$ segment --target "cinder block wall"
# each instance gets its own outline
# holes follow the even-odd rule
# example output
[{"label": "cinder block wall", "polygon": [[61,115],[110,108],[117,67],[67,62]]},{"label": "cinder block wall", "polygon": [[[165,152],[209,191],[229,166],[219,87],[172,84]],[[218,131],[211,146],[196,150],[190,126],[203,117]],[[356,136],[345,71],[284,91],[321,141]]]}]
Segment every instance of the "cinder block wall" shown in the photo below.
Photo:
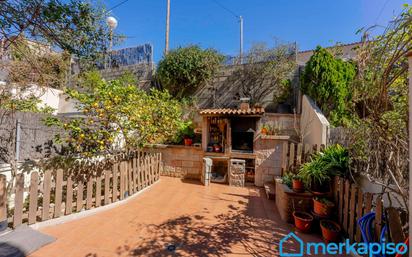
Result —
[{"label": "cinder block wall", "polygon": [[161,172],[162,175],[176,177],[195,179],[200,179],[200,176],[202,168],[202,149],[199,147],[186,146],[178,145],[162,145],[158,146],[154,146],[150,148],[147,148],[147,150],[151,150],[162,153],[162,162],[163,168]]}]

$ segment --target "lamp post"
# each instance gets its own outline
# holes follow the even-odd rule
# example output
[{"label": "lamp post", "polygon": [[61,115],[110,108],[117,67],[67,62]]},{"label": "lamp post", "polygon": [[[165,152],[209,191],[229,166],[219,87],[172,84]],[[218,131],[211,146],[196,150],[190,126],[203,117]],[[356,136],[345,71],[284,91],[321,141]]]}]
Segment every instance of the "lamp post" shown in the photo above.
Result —
[{"label": "lamp post", "polygon": [[[113,33],[114,29],[118,26],[118,22],[114,17],[110,16],[106,18],[106,22],[110,30],[109,35],[109,62],[111,61],[110,58],[110,54],[112,50],[113,44]],[[106,65],[107,67],[107,62]]]}]

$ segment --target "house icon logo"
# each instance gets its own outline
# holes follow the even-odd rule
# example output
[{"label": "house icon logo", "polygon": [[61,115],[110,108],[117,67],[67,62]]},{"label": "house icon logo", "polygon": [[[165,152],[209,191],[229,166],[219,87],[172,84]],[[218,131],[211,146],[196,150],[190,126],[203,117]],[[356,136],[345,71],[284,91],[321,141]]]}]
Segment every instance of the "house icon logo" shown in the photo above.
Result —
[{"label": "house icon logo", "polygon": [[[299,257],[303,256],[304,248],[304,244],[302,240],[295,234],[292,232],[290,233],[280,240],[279,245],[280,256],[283,257]],[[296,241],[297,243],[297,247],[293,247],[294,250],[298,250],[295,252],[291,252],[291,249],[288,249],[287,246],[284,246],[289,242],[287,241],[291,242]]]}]

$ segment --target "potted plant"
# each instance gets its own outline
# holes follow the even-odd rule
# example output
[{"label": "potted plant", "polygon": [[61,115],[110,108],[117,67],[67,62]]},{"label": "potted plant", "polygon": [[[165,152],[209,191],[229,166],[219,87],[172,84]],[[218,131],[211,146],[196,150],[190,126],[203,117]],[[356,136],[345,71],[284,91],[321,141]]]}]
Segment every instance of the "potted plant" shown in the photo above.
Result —
[{"label": "potted plant", "polygon": [[300,193],[305,191],[304,184],[302,180],[298,174],[294,174],[296,175],[293,175],[292,182],[292,187],[293,191]]},{"label": "potted plant", "polygon": [[315,214],[322,217],[329,217],[332,213],[333,209],[335,205],[334,203],[326,198],[316,197],[314,197],[313,200],[314,206],[313,204],[314,212]]},{"label": "potted plant", "polygon": [[306,212],[296,211],[294,211],[293,214],[295,226],[298,230],[304,233],[306,233],[310,231],[312,224],[313,220],[313,216],[310,214]]},{"label": "potted plant", "polygon": [[340,237],[341,226],[337,223],[333,221],[329,220],[321,220],[320,223],[322,234],[323,239],[327,242],[335,242],[339,241]]},{"label": "potted plant", "polygon": [[269,126],[266,124],[262,126],[261,130],[261,134],[263,135],[267,135],[269,131]]},{"label": "potted plant", "polygon": [[304,163],[301,167],[299,171],[299,175],[303,181],[305,181],[307,188],[310,188],[313,193],[317,195],[321,195],[330,192],[330,185],[331,175],[329,172],[327,163],[325,163],[323,159],[319,157],[321,153],[318,153],[312,158],[310,162]]},{"label": "potted plant", "polygon": [[191,146],[193,142],[194,132],[194,130],[190,123],[186,126],[185,126],[182,132],[183,132],[184,144],[186,146]]},{"label": "potted plant", "polygon": [[282,184],[284,184],[290,188],[292,188],[293,182],[292,183],[293,179],[293,174],[289,173],[286,173],[286,174],[282,176]]}]

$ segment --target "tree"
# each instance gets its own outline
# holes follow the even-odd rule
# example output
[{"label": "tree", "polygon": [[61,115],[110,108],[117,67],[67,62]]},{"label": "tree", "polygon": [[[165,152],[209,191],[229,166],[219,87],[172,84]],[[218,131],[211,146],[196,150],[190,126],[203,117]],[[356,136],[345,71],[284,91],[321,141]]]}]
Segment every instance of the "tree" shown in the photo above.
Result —
[{"label": "tree", "polygon": [[174,96],[178,98],[181,98],[189,96],[194,93],[196,89],[204,85],[212,79],[218,70],[221,62],[223,60],[223,56],[213,49],[202,49],[198,46],[191,46],[187,47],[180,47],[171,51],[166,55],[163,58],[159,63],[156,75],[162,86],[166,89]]},{"label": "tree", "polygon": [[[294,53],[288,45],[280,45],[273,48],[269,48],[264,44],[254,44],[244,58],[245,64],[238,66],[232,76],[237,81],[234,83],[238,84],[239,97],[249,97],[252,104],[263,104],[264,101],[268,101],[272,102],[274,98],[284,98],[283,96],[291,92],[284,92],[290,90],[288,80],[291,76],[296,66],[294,57]],[[272,94],[272,97],[267,97]]]},{"label": "tree", "polygon": [[351,160],[351,169],[355,175],[360,174],[366,177],[372,182],[383,187],[382,193],[386,193],[391,200],[408,209],[409,174],[408,169],[410,164],[408,142],[409,135],[407,125],[410,121],[408,119],[408,62],[406,54],[412,51],[412,6],[405,4],[405,9],[392,21],[382,34],[372,38],[368,38],[373,27],[363,31],[365,34],[363,43],[358,50],[357,65],[358,71],[353,84],[353,106],[350,110],[354,121],[348,129],[347,138]]},{"label": "tree", "polygon": [[69,89],[65,90],[69,97],[77,103],[76,107],[81,112],[83,117],[67,120],[62,120],[52,116],[46,121],[49,126],[58,125],[67,132],[65,137],[56,136],[58,143],[63,143],[67,148],[69,154],[90,157],[104,153],[111,153],[123,149],[134,149],[149,143],[159,143],[172,138],[181,126],[182,111],[180,103],[171,97],[167,91],[152,90],[148,93],[138,87],[129,75],[112,81],[104,81],[97,72],[86,73],[82,80],[82,90]]},{"label": "tree", "polygon": [[[62,2],[58,0],[28,0],[24,1],[2,1],[0,5],[0,35],[2,39],[2,50],[6,51],[15,44],[16,41],[23,37],[33,42],[40,43],[53,49],[59,49],[77,58],[83,64],[81,67],[86,68],[95,64],[95,60],[101,58],[107,49],[109,37],[109,30],[105,23],[105,17],[106,13],[103,7],[79,0],[71,0]],[[31,65],[35,65],[34,61],[30,61]]]},{"label": "tree", "polygon": [[344,123],[347,118],[348,112],[348,108],[350,108],[351,94],[351,90],[350,85],[356,73],[355,65],[350,62],[347,62],[333,56],[328,50],[318,46],[305,67],[302,78],[301,85],[301,91],[311,97],[330,120],[333,125],[338,126]]}]

